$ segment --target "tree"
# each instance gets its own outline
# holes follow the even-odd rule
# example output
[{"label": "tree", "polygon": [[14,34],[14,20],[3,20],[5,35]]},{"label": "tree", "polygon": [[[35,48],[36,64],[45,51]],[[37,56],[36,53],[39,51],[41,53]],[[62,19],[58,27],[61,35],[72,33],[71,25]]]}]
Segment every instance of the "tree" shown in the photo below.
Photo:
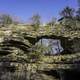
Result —
[{"label": "tree", "polygon": [[79,8],[80,8],[80,0],[77,0]]},{"label": "tree", "polygon": [[13,22],[13,21],[11,16],[7,14],[4,14],[0,15],[0,22],[3,26],[8,24],[12,24]]},{"label": "tree", "polygon": [[75,9],[74,11],[74,9],[69,7],[68,5],[67,7],[62,10],[60,14],[61,16],[65,18],[65,17],[72,18],[73,18],[74,14]]},{"label": "tree", "polygon": [[51,21],[48,21],[50,22],[46,25],[53,26],[54,26],[54,25],[56,22],[56,18],[52,17]]},{"label": "tree", "polygon": [[80,21],[80,8],[78,8],[78,10],[76,12],[76,19]]},{"label": "tree", "polygon": [[66,7],[62,10],[60,14],[62,17],[59,21],[61,21],[61,24],[66,27],[64,28],[67,30],[76,30],[76,24],[75,15],[74,17],[75,10],[74,9],[69,7],[68,5],[67,7]]},{"label": "tree", "polygon": [[40,15],[38,14],[36,14],[31,17],[31,22],[34,27],[35,32],[39,27],[41,22],[40,21]]}]

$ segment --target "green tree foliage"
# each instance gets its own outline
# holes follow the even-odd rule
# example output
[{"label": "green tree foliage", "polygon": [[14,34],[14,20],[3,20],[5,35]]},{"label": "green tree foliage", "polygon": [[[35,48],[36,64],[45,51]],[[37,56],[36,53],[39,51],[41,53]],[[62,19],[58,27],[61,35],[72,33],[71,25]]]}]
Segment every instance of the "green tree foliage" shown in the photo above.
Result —
[{"label": "green tree foliage", "polygon": [[32,16],[31,19],[31,24],[33,25],[34,29],[35,32],[39,27],[41,22],[40,23],[40,18],[41,18],[39,14],[36,14]]},{"label": "green tree foliage", "polygon": [[77,26],[76,25],[76,20],[71,19],[67,18],[69,19],[65,19],[63,22],[64,27],[65,25],[66,30],[76,30]]},{"label": "green tree foliage", "polygon": [[47,25],[51,26],[55,26],[54,25],[56,22],[56,18],[52,17],[52,18],[48,23]]},{"label": "green tree foliage", "polygon": [[11,16],[7,14],[4,14],[0,15],[0,22],[3,26],[8,24],[12,24],[13,22],[13,21]]},{"label": "green tree foliage", "polygon": [[79,8],[80,8],[80,0],[77,0]]},{"label": "green tree foliage", "polygon": [[67,7],[66,7],[61,11],[60,15],[63,17],[67,17],[72,18],[74,16],[74,12],[75,10],[74,9],[69,7],[68,5]]},{"label": "green tree foliage", "polygon": [[[75,14],[75,10],[74,9],[67,6],[68,7],[66,7],[62,10],[60,14],[62,17],[62,22],[63,26],[67,29],[65,30],[76,30],[77,28],[76,23],[77,25],[76,20],[74,14]],[[78,14],[77,12],[77,16],[80,16]]]},{"label": "green tree foliage", "polygon": [[76,19],[80,21],[80,8],[78,8],[78,10],[76,12]]}]

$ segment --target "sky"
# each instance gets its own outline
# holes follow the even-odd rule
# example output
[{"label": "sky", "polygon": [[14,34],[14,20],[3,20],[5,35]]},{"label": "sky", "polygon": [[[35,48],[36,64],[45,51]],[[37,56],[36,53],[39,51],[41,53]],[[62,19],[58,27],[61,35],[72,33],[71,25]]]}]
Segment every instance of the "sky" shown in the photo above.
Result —
[{"label": "sky", "polygon": [[59,18],[59,13],[65,6],[69,6],[73,8],[77,8],[77,4],[78,6],[77,1],[78,0],[0,0],[0,13],[6,13],[12,15],[17,16],[22,20],[26,22],[30,19],[31,15],[32,17],[33,15],[38,13],[42,18],[43,23],[44,22],[47,22],[49,20],[53,17]]}]

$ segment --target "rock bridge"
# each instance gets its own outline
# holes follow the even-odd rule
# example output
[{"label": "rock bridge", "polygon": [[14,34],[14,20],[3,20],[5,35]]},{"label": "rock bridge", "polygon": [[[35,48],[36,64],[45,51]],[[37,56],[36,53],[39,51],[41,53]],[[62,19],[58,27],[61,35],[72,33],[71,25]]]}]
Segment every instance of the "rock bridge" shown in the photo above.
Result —
[{"label": "rock bridge", "polygon": [[[26,69],[31,68],[29,69],[34,69],[40,71],[47,71],[54,70],[59,71],[59,75],[60,73],[61,77],[64,71],[65,70],[69,70],[74,69],[79,70],[80,64],[79,65],[80,59],[80,45],[79,47],[80,39],[80,31],[72,31],[66,32],[68,31],[63,32],[60,30],[47,29],[49,30],[43,28],[38,31],[36,31],[28,30],[25,26],[19,27],[18,28],[14,25],[13,27],[9,28],[1,28],[0,31],[0,56],[1,54],[0,59],[0,66],[4,66],[3,64],[7,64],[8,66],[4,65],[6,66],[4,67],[10,67],[14,66],[21,69],[17,69],[19,70],[24,68],[25,69],[24,65],[25,67],[26,65]],[[59,39],[61,42],[61,44],[64,49],[64,51],[60,54],[64,54],[63,55],[59,55],[51,56],[42,55],[37,61],[31,60],[28,58],[28,54],[30,53],[31,49],[40,39]],[[61,72],[62,70],[62,74]],[[63,78],[62,80],[64,80]],[[77,48],[79,49],[76,49]]]}]

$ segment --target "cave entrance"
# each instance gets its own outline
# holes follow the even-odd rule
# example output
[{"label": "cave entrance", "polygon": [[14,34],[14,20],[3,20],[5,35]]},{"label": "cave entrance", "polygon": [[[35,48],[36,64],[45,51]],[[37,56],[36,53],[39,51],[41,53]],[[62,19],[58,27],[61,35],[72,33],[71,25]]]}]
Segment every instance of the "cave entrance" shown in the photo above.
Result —
[{"label": "cave entrance", "polygon": [[[61,41],[59,39],[50,39],[50,38],[49,39],[44,38],[41,39],[36,43],[37,46],[40,46],[41,45],[42,47],[44,47],[44,48],[42,48],[42,53],[46,55],[56,55],[56,54],[60,54],[64,50],[63,47],[61,46]],[[45,49],[44,49],[45,48]]]}]

